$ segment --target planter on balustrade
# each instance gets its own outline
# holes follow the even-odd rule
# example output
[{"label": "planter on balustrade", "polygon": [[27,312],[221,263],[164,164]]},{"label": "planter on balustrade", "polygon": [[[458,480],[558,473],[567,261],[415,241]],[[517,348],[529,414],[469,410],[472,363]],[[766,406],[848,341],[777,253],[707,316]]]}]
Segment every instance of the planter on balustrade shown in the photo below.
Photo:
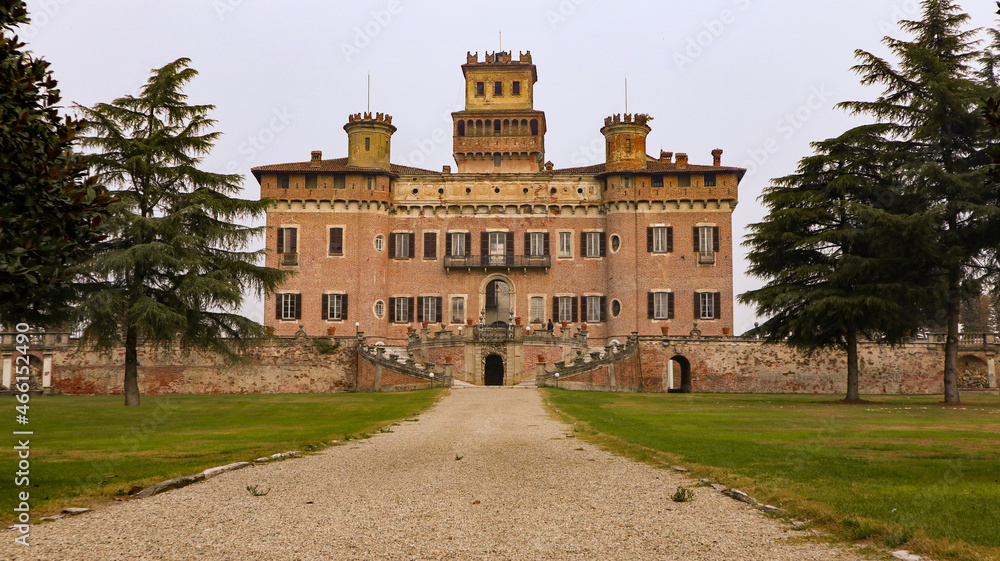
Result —
[{"label": "planter on balustrade", "polygon": [[332,337],[335,336],[336,328],[337,327],[330,326],[332,327],[328,327],[327,332],[328,332],[328,336]]},{"label": "planter on balustrade", "polygon": [[661,332],[661,334],[666,335],[670,334],[669,333],[669,326],[660,326]]}]

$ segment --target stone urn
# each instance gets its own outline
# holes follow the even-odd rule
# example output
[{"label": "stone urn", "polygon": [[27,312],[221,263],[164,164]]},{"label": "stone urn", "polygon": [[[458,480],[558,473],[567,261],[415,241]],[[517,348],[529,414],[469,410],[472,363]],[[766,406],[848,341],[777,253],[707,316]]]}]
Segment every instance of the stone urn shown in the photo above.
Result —
[{"label": "stone urn", "polygon": [[661,332],[661,334],[666,335],[669,333],[669,326],[663,325],[664,326],[660,326]]},{"label": "stone urn", "polygon": [[335,336],[336,328],[335,326],[332,326],[327,329],[328,336],[332,337]]}]

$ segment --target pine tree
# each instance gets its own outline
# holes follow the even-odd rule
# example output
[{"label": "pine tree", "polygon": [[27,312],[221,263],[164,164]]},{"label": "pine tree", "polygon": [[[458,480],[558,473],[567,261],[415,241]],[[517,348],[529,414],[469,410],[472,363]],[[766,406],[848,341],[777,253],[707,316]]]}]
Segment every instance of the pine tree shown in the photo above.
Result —
[{"label": "pine tree", "polygon": [[215,122],[207,116],[213,105],[189,105],[181,89],[198,74],[184,57],[154,71],[138,96],[127,96],[90,108],[79,107],[87,121],[84,146],[94,151],[94,169],[119,197],[108,223],[110,234],[86,269],[85,296],[77,311],[85,325],[84,340],[103,350],[125,344],[125,405],[139,405],[137,348],[141,344],[180,344],[181,348],[211,349],[235,360],[251,339],[266,335],[261,325],[235,313],[247,293],[271,292],[287,278],[284,272],[258,265],[264,250],[246,251],[246,246],[264,228],[240,225],[231,221],[262,216],[271,200],[252,201],[230,197],[240,191],[242,176],[208,172],[197,168],[220,134],[211,130]]},{"label": "pine tree", "polygon": [[919,311],[908,303],[922,293],[921,281],[910,272],[915,269],[903,240],[919,236],[924,225],[907,212],[914,200],[901,194],[893,179],[894,162],[881,156],[881,127],[860,127],[834,139],[813,143],[816,154],[802,159],[796,174],[774,180],[774,185],[765,191],[761,201],[769,211],[763,222],[750,225],[751,233],[744,245],[749,247],[749,275],[770,280],[764,287],[739,295],[740,302],[756,305],[757,314],[769,318],[752,332],[771,343],[786,343],[809,352],[822,348],[839,348],[847,353],[847,402],[860,400],[858,345],[861,338],[892,345],[903,342],[919,324]]},{"label": "pine tree", "polygon": [[987,90],[971,64],[983,56],[975,49],[974,30],[964,29],[969,18],[950,0],[923,0],[921,20],[899,22],[903,29],[913,35],[911,42],[886,37],[883,41],[898,61],[896,66],[864,50],[855,51],[860,63],[853,68],[865,85],[881,84],[885,90],[876,100],[846,102],[839,105],[856,114],[870,115],[885,127],[885,149],[901,163],[901,178],[908,190],[922,199],[922,213],[935,225],[927,247],[928,262],[936,263],[935,268],[927,271],[928,280],[939,282],[944,301],[927,301],[926,315],[941,318],[947,329],[944,370],[945,403],[958,403],[957,370],[958,330],[962,298],[980,292],[979,277],[990,249],[1000,244],[1000,189],[984,180],[984,166],[989,162],[985,148],[989,133],[980,107]]},{"label": "pine tree", "polygon": [[46,62],[28,55],[14,33],[15,26],[29,22],[24,2],[4,0],[0,3],[0,320],[10,326],[23,322],[32,327],[57,327],[68,319],[72,297],[73,266],[89,258],[91,248],[100,238],[99,226],[111,199],[105,189],[96,184],[96,178],[87,176],[85,160],[71,151],[78,124],[58,114],[59,91]]}]

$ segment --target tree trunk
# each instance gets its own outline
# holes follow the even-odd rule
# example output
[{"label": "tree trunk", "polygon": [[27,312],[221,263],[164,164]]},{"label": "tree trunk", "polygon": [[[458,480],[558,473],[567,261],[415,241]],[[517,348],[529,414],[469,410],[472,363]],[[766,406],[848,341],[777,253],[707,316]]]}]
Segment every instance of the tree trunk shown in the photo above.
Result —
[{"label": "tree trunk", "polygon": [[847,392],[845,400],[849,402],[853,402],[860,401],[859,390],[859,374],[858,343],[857,330],[853,323],[850,323],[847,329]]},{"label": "tree trunk", "polygon": [[138,365],[137,350],[137,335],[134,327],[129,327],[126,332],[125,349],[125,376],[124,380],[125,406],[140,406],[140,395],[137,380],[137,369]]},{"label": "tree trunk", "polygon": [[954,272],[949,275],[947,302],[947,333],[945,347],[944,382],[944,402],[951,404],[960,403],[957,380],[957,368],[960,312],[961,308],[960,286],[961,272]]}]

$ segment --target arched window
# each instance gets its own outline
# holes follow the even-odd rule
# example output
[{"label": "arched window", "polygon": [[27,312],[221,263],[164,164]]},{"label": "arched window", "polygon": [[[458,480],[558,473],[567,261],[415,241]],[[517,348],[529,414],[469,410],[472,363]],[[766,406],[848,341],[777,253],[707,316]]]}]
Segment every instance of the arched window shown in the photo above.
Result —
[{"label": "arched window", "polygon": [[465,121],[458,121],[457,124],[457,135],[460,136],[465,136]]},{"label": "arched window", "polygon": [[538,121],[537,119],[533,119],[530,121],[531,131],[531,135],[535,136],[539,134]]}]

